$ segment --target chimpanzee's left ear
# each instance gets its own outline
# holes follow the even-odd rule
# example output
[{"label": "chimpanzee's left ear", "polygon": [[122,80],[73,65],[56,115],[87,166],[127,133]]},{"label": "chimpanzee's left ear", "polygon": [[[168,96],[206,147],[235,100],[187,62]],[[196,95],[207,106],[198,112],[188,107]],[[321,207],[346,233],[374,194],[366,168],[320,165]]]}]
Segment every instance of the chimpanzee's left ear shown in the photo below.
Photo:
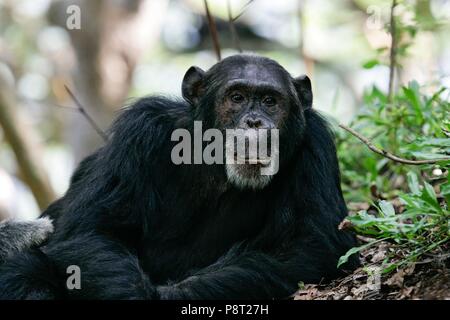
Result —
[{"label": "chimpanzee's left ear", "polygon": [[198,102],[203,84],[203,80],[205,72],[200,68],[195,66],[191,66],[186,73],[183,79],[182,84],[182,95],[185,100],[194,105]]},{"label": "chimpanzee's left ear", "polygon": [[293,82],[295,87],[301,104],[303,108],[303,110],[311,109],[312,108],[313,96],[311,86],[311,82],[308,76],[304,75],[294,78]]}]

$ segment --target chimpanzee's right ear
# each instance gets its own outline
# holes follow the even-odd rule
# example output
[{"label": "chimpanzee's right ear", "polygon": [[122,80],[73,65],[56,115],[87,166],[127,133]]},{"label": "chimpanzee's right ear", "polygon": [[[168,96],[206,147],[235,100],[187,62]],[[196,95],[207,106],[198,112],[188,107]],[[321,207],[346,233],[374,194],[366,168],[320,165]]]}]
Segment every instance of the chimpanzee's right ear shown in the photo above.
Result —
[{"label": "chimpanzee's right ear", "polygon": [[304,75],[294,78],[293,82],[299,98],[301,104],[303,108],[303,110],[307,110],[312,108],[313,101],[313,97],[311,85],[311,82],[308,76]]},{"label": "chimpanzee's right ear", "polygon": [[205,73],[201,68],[195,66],[191,66],[187,71],[183,78],[182,85],[182,95],[185,100],[194,105],[197,103],[202,92],[203,86],[203,81]]}]

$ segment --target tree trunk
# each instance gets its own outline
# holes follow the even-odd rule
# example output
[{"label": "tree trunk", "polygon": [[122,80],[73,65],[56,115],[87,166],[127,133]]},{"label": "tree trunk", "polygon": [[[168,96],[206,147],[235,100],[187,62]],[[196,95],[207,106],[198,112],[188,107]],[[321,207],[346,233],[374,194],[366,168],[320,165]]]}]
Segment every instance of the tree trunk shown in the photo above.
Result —
[{"label": "tree trunk", "polygon": [[55,194],[51,186],[42,162],[43,158],[40,151],[41,147],[38,141],[36,132],[27,123],[24,119],[25,115],[21,113],[21,109],[14,94],[15,90],[8,82],[4,76],[0,72],[0,125],[2,128],[6,139],[13,151],[20,169],[21,177],[25,183],[29,186],[41,210],[46,208],[55,198]]},{"label": "tree trunk", "polygon": [[[62,27],[66,27],[66,9],[68,5],[78,5],[81,10],[81,30],[68,30],[76,54],[77,62],[72,74],[75,86],[74,91],[86,110],[103,130],[107,129],[111,123],[117,109],[122,106],[129,92],[134,68],[146,49],[158,39],[161,24],[168,1],[164,0],[122,0],[114,1],[100,0],[96,1],[80,0],[68,2],[64,1],[55,3],[50,13],[50,20]],[[86,120],[79,116],[72,116],[68,132],[68,139],[74,151],[76,160],[80,160],[97,148],[103,141]]]}]

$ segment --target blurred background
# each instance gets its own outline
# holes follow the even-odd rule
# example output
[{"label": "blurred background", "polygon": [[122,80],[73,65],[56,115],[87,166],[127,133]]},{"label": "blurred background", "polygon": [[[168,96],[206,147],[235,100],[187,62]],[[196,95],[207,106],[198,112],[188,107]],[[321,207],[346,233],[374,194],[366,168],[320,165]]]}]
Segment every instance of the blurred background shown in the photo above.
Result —
[{"label": "blurred background", "polygon": [[[181,81],[185,71],[193,64],[206,70],[217,61],[211,38],[203,0],[100,0],[96,1],[0,0],[0,220],[6,217],[33,218],[53,200],[64,193],[68,186],[70,175],[79,161],[104,142],[80,111],[64,87],[70,87],[98,126],[105,132],[120,108],[134,98],[156,93],[180,95]],[[371,87],[384,94],[388,92],[390,35],[388,29],[392,1],[358,0],[279,0],[208,0],[209,9],[215,20],[223,57],[240,51],[257,53],[275,59],[294,76],[307,73],[312,79],[315,97],[314,107],[340,122],[349,124],[367,103],[365,92]],[[424,93],[450,87],[450,0],[399,1],[396,14],[403,31],[397,53],[403,57],[396,65],[395,86],[399,87],[413,80],[420,84]],[[372,175],[362,184],[368,191],[377,178]],[[344,172],[344,180],[353,180],[350,170]],[[438,93],[448,103],[448,91]],[[362,167],[358,176],[364,175],[368,169]]]}]

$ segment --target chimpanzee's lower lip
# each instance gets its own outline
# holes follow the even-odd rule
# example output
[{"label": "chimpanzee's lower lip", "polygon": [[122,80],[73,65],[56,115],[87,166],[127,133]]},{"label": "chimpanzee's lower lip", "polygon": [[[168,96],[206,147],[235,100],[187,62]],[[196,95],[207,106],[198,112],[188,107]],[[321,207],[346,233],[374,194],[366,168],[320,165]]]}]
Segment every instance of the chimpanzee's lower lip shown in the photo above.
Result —
[{"label": "chimpanzee's lower lip", "polygon": [[242,163],[243,164],[258,165],[267,166],[270,164],[271,160],[270,158],[244,158],[235,156],[235,159],[233,159],[237,162],[238,161]]}]

